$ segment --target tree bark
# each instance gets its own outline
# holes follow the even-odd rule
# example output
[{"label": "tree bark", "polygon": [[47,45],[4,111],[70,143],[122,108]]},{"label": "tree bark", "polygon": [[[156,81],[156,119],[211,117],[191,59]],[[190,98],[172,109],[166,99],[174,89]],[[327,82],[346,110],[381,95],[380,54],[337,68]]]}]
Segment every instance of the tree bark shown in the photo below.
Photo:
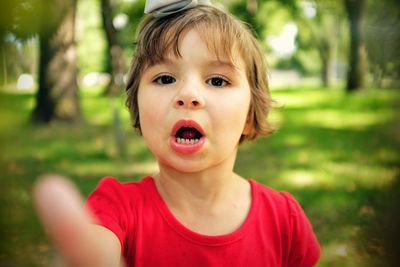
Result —
[{"label": "tree bark", "polygon": [[6,55],[5,51],[6,51],[5,47],[0,43],[1,52],[2,60],[2,69],[3,75],[1,80],[4,86],[8,84],[8,75],[7,68]]},{"label": "tree bark", "polygon": [[324,41],[323,47],[320,48],[319,51],[322,63],[321,79],[324,87],[328,87],[332,86],[335,80],[336,74],[335,57],[336,59],[336,42],[337,42],[335,33],[330,33],[333,35],[328,38],[322,41],[323,43]]},{"label": "tree bark", "polygon": [[117,31],[113,25],[113,21],[112,6],[110,0],[101,0],[101,5],[103,26],[106,34],[107,44],[108,57],[107,64],[107,72],[112,76],[105,92],[106,95],[118,95],[124,90],[121,90],[125,87],[123,78],[126,69],[125,64],[123,57],[123,52],[118,40]]},{"label": "tree bark", "polygon": [[364,89],[366,86],[366,81],[365,76],[367,68],[367,59],[363,33],[362,29],[363,17],[366,1],[364,0],[345,0],[345,5],[347,12],[349,20],[350,30],[350,49],[349,70],[347,80],[347,91],[351,91]]},{"label": "tree bark", "polygon": [[75,40],[75,20],[77,0],[53,0],[43,2],[43,12],[41,19],[39,38],[40,45],[39,72],[39,88],[36,97],[36,105],[32,114],[32,120],[36,122],[49,123],[53,121],[76,121],[80,116],[80,109],[78,93],[77,74],[78,73]]},{"label": "tree bark", "polygon": [[335,77],[335,72],[334,59],[331,57],[327,58],[322,59],[322,68],[321,77],[322,85],[327,88],[328,88],[333,85]]}]

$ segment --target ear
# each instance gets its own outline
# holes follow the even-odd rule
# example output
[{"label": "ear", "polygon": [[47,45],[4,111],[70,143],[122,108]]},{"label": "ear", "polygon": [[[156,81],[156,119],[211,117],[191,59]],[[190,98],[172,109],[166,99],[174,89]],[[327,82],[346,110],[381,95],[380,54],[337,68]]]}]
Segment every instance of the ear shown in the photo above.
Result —
[{"label": "ear", "polygon": [[242,134],[243,135],[245,136],[249,134],[251,130],[252,126],[252,120],[250,118],[250,113],[247,117],[246,122],[243,129]]}]

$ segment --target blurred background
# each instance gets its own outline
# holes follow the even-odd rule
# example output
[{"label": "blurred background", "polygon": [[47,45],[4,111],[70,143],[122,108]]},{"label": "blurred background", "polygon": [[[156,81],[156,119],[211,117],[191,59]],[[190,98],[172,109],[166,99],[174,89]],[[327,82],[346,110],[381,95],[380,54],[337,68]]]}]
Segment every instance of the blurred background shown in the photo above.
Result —
[{"label": "blurred background", "polygon": [[[241,145],[235,170],[242,175],[255,179],[271,187],[293,193],[305,210],[313,225],[322,247],[320,266],[398,266],[399,259],[400,221],[399,147],[400,141],[400,5],[398,0],[234,0],[213,0],[214,4],[231,12],[251,26],[259,38],[270,66],[269,72],[271,92],[277,104],[270,118],[280,128],[274,135]],[[157,164],[141,138],[132,129],[125,103],[124,90],[135,41],[135,30],[143,15],[144,0],[14,0],[0,2],[0,171],[0,266],[46,266],[54,253],[33,211],[30,192],[32,185],[39,175],[46,172],[55,172],[68,176],[86,197],[102,176],[111,175],[122,181],[134,180],[157,171]]]}]

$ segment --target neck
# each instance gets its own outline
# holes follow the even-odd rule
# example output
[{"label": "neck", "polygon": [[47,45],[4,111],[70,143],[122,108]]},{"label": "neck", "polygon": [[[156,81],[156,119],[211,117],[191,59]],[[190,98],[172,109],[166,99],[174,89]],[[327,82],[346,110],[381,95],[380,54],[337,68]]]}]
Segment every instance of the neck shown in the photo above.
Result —
[{"label": "neck", "polygon": [[160,173],[154,177],[157,189],[170,210],[181,223],[193,231],[209,235],[219,235],[231,232],[239,227],[244,221],[250,209],[251,201],[251,191],[250,184],[244,179],[233,172],[233,160],[231,165],[222,164],[197,173],[183,173],[171,168],[160,165]]},{"label": "neck", "polygon": [[202,205],[206,203],[214,203],[220,199],[228,197],[235,191],[239,184],[244,182],[243,178],[233,172],[234,158],[231,162],[214,166],[204,171],[191,173],[184,173],[172,168],[159,164],[160,171],[155,177],[154,176],[157,188],[166,202],[172,205],[179,205],[179,206],[188,204],[193,205],[197,204]]}]

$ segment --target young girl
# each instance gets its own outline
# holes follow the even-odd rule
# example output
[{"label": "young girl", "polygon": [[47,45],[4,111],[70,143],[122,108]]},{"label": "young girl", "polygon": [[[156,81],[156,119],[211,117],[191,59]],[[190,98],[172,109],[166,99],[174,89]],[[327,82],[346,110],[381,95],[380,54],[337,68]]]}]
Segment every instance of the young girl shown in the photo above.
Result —
[{"label": "young girl", "polygon": [[319,256],[319,246],[310,224],[300,206],[290,194],[273,190],[252,180],[247,180],[232,171],[239,144],[246,139],[253,139],[262,134],[269,134],[272,130],[266,119],[272,103],[268,92],[267,71],[262,51],[249,30],[239,21],[222,11],[209,5],[192,4],[197,1],[161,1],[147,3],[146,10],[153,13],[144,20],[139,29],[135,56],[127,89],[128,96],[127,103],[131,113],[133,124],[143,136],[146,143],[158,161],[159,173],[153,176],[147,176],[137,182],[121,183],[110,177],[104,178],[88,198],[86,205],[96,219],[91,219],[87,212],[81,210],[74,194],[65,181],[58,179],[43,179],[35,189],[37,206],[43,220],[68,266],[119,266],[121,254],[127,266],[279,266],[300,267],[315,266]]}]

